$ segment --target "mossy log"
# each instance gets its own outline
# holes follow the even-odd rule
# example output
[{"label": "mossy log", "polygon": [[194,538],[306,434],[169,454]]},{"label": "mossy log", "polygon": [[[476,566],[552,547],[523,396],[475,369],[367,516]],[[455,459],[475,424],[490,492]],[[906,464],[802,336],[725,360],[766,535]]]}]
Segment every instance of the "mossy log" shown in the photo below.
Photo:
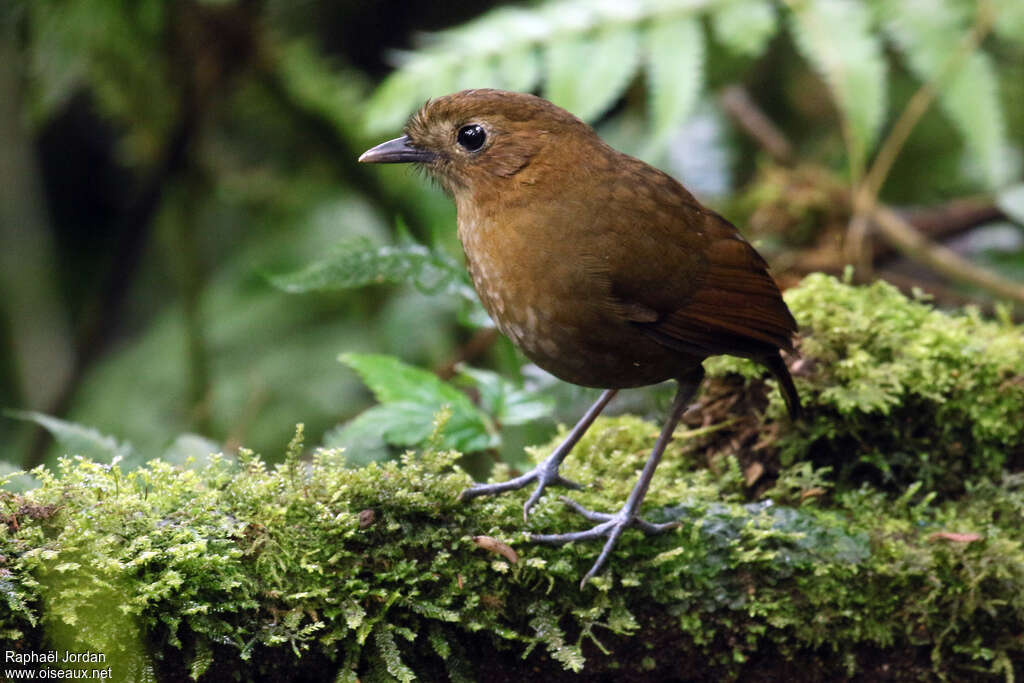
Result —
[{"label": "mossy log", "polygon": [[[113,680],[222,681],[522,680],[526,674],[545,680],[1011,680],[1024,674],[1024,473],[1024,343],[1019,326],[970,313],[942,314],[883,285],[859,288],[814,276],[787,296],[804,329],[795,374],[809,411],[804,423],[792,425],[753,367],[731,359],[711,362],[701,421],[679,428],[644,504],[649,519],[677,521],[675,530],[652,538],[627,530],[606,570],[582,590],[577,586],[601,545],[537,546],[525,542],[526,531],[562,532],[580,528],[581,520],[550,494],[522,521],[523,492],[462,504],[455,497],[471,480],[457,465],[460,454],[427,447],[391,462],[352,469],[339,452],[320,451],[303,461],[298,439],[282,464],[271,467],[247,451],[234,460],[216,455],[183,469],[157,460],[133,472],[73,456],[33,473],[41,485],[25,493],[0,492],[0,639],[7,669],[42,667],[32,653],[101,653],[104,660],[55,666],[111,669]],[[655,425],[629,416],[598,421],[565,464],[564,475],[588,485],[572,497],[592,509],[616,509],[627,494],[657,432]]]}]

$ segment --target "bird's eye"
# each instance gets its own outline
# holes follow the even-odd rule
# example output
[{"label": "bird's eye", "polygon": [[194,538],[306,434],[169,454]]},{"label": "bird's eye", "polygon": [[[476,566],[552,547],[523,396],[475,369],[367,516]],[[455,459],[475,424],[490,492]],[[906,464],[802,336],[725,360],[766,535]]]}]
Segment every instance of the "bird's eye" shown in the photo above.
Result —
[{"label": "bird's eye", "polygon": [[457,140],[460,146],[469,151],[475,151],[481,148],[486,139],[486,133],[482,126],[474,124],[464,126],[458,131]]}]

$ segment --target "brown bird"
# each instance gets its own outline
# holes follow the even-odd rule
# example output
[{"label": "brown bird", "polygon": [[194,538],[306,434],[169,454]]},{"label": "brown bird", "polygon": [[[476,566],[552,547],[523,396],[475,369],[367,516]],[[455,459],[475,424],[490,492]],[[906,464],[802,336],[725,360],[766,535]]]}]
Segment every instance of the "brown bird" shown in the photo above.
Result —
[{"label": "brown bird", "polygon": [[579,487],[558,474],[562,461],[618,390],[675,379],[679,387],[666,422],[635,487],[624,506],[615,514],[592,512],[567,499],[567,503],[597,526],[581,532],[531,536],[532,541],[555,544],[606,537],[604,548],[580,586],[601,569],[622,532],[631,525],[652,534],[674,525],[649,523],[639,516],[640,506],[664,450],[704,375],[703,359],[724,353],[756,360],[776,376],[793,420],[801,414],[798,395],[779,349],[791,350],[796,324],[762,258],[728,221],[700,204],[679,182],[648,164],[612,149],[586,124],[564,110],[534,95],[485,89],[464,91],[428,101],[408,122],[403,136],[369,149],[358,160],[371,163],[417,163],[453,196],[458,211],[458,231],[475,288],[493,321],[537,366],[570,383],[607,389],[553,453],[532,471],[504,483],[475,485],[462,493],[462,500],[537,484],[524,506],[524,519],[547,486]]}]

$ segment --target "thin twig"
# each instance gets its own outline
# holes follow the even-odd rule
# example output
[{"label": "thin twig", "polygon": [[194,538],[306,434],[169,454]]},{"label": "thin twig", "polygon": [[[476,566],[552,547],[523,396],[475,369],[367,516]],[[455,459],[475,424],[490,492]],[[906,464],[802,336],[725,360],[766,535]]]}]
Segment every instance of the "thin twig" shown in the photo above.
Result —
[{"label": "thin twig", "polygon": [[[960,43],[956,50],[952,52],[934,77],[925,83],[914,93],[881,146],[869,170],[860,186],[860,191],[868,193],[872,201],[877,197],[895,161],[914,128],[930,107],[947,80],[980,45],[991,29],[993,22],[993,10],[988,0],[981,0],[978,5],[977,17],[974,25]],[[855,211],[857,205],[855,196]]]},{"label": "thin twig", "polygon": [[870,266],[869,245],[869,219],[878,201],[878,196],[898,156],[914,128],[931,106],[945,82],[979,46],[992,27],[993,12],[989,0],[981,0],[974,25],[957,47],[948,57],[935,76],[921,85],[907,103],[880,147],[868,171],[854,191],[853,202],[854,212],[850,222],[846,247],[847,260],[862,269]]},{"label": "thin twig", "polygon": [[[948,234],[953,228],[926,227],[926,223],[933,221],[936,215],[950,216],[964,213],[964,206],[970,202],[957,200],[945,206],[921,215],[921,230],[917,229],[889,207],[876,202],[869,216],[879,234],[897,251],[913,261],[922,263],[953,280],[977,286],[1005,298],[1024,303],[1024,287],[964,259],[953,251],[930,240],[922,231],[934,232],[938,235]],[[758,117],[740,116],[735,108],[727,107],[727,111],[734,117],[738,125],[760,143],[764,144],[764,138],[751,128],[749,122],[758,118],[768,119],[750,97],[743,97],[743,108],[757,111]],[[948,220],[958,224],[973,224],[997,218],[1001,213],[993,207],[975,204],[974,208],[965,212],[971,216]],[[829,174],[827,169],[822,168],[820,173]],[[777,132],[777,128],[769,121],[770,127]],[[764,147],[771,154],[771,148]]]},{"label": "thin twig", "polygon": [[964,259],[951,249],[932,242],[914,228],[891,209],[879,204],[874,207],[871,216],[879,233],[908,258],[927,265],[953,280],[982,287],[997,295],[1024,304],[1024,286],[1004,278],[993,272]]},{"label": "thin twig", "polygon": [[788,166],[795,161],[792,144],[785,135],[752,99],[746,89],[738,84],[726,87],[720,97],[721,103],[726,112],[731,115],[746,132],[751,135],[768,154],[778,163]]},{"label": "thin twig", "polygon": [[[1006,219],[1005,213],[989,199],[966,197],[951,200],[940,205],[908,211],[899,212],[909,224],[931,240],[941,240],[962,234],[980,225]],[[895,252],[892,246],[883,241],[874,246],[874,260],[881,260]]]},{"label": "thin twig", "polygon": [[[860,282],[866,282],[872,278],[873,268],[873,250],[870,238],[870,231],[871,225],[868,219],[868,212],[856,210],[856,198],[854,202],[855,209],[850,221],[843,246],[846,262],[854,265],[856,278]],[[874,201],[869,205],[874,206]]]}]

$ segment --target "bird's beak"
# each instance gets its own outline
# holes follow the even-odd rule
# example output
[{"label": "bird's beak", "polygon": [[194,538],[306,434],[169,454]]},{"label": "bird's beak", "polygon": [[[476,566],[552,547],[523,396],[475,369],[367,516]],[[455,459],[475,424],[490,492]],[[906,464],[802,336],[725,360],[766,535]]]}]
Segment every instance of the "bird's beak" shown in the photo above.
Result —
[{"label": "bird's beak", "polygon": [[416,162],[423,163],[430,162],[436,159],[436,153],[414,146],[408,136],[404,135],[398,138],[380,144],[366,151],[357,160],[364,163],[401,163]]}]

